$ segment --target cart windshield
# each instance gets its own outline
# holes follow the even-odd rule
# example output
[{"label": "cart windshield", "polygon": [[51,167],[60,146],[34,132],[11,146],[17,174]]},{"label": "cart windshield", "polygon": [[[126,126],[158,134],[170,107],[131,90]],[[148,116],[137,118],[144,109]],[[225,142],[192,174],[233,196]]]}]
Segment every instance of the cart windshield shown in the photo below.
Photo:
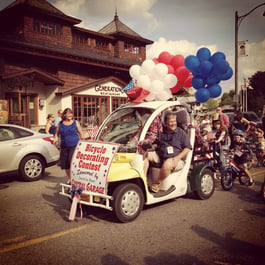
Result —
[{"label": "cart windshield", "polygon": [[107,142],[116,143],[120,144],[120,152],[136,152],[137,142],[141,133],[143,127],[146,121],[151,114],[153,110],[149,109],[141,108],[126,108],[124,109],[120,109],[112,114],[107,121],[97,137],[99,141]]}]

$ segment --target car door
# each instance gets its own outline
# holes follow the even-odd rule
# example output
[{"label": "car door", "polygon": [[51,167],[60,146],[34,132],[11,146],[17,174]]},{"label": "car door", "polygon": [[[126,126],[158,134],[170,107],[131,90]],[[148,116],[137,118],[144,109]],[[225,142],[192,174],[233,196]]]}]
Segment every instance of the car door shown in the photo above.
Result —
[{"label": "car door", "polygon": [[1,126],[0,129],[0,173],[8,172],[13,171],[18,169],[18,166],[20,162],[20,159],[19,155],[21,151],[25,145],[25,139],[20,137],[20,138],[17,137],[14,131],[10,127],[6,126]]}]

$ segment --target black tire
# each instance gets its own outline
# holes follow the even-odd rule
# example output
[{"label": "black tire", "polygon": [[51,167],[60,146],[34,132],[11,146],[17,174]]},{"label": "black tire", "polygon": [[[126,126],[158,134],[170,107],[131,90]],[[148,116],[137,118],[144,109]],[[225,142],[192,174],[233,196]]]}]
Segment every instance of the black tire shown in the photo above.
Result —
[{"label": "black tire", "polygon": [[249,180],[250,180],[248,176],[247,176],[245,172],[241,172],[239,176],[239,183],[242,185],[248,185],[249,184]]},{"label": "black tire", "polygon": [[202,200],[207,199],[211,197],[214,191],[215,187],[214,177],[214,173],[209,169],[204,169],[202,173],[200,174],[199,185],[198,189],[194,191],[194,192],[198,198]]},{"label": "black tire", "polygon": [[29,155],[25,157],[24,157],[21,162],[19,166],[19,170],[20,178],[24,181],[30,182],[32,181],[36,181],[42,178],[44,174],[45,170],[45,164],[44,159],[37,155]]},{"label": "black tire", "polygon": [[234,181],[234,179],[232,171],[230,168],[229,168],[224,171],[224,172],[221,176],[221,185],[223,189],[223,190],[228,191],[232,189]]},{"label": "black tire", "polygon": [[143,193],[141,189],[138,185],[131,183],[124,183],[126,184],[119,185],[114,191],[112,196],[113,196],[112,206],[115,214],[116,216],[119,221],[124,223],[132,221],[138,217],[141,212],[143,208],[144,202],[144,197]]}]

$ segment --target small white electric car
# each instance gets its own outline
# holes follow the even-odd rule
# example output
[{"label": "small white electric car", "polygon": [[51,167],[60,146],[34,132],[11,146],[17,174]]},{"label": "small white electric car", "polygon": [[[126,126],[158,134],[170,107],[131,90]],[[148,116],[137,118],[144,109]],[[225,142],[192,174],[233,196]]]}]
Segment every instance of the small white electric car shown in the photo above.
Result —
[{"label": "small white electric car", "polygon": [[[143,154],[138,153],[137,142],[144,140],[150,125],[158,115],[163,123],[163,113],[170,108],[177,112],[177,116],[178,126],[182,127],[189,136],[192,147],[195,149],[195,128],[191,126],[192,118],[191,110],[187,104],[176,101],[152,101],[154,102],[128,103],[117,109],[107,117],[100,127],[94,141],[98,143],[111,143],[118,144],[118,150],[111,163],[107,180],[107,190],[105,194],[99,193],[92,190],[84,189],[81,195],[81,203],[86,205],[104,208],[114,212],[119,221],[124,222],[128,222],[133,220],[141,213],[144,205],[149,205],[186,195],[188,192],[193,192],[197,195],[199,199],[207,199],[211,197],[214,191],[215,185],[214,181],[215,173],[215,169],[207,161],[195,159],[194,151],[190,151],[186,157],[184,167],[180,170],[172,173],[161,183],[161,187],[158,193],[149,192],[149,187],[155,180],[158,175],[159,169],[156,165],[150,165],[147,176],[144,175],[143,168]],[[65,184],[61,184],[62,190],[60,194],[71,198],[71,185]]]}]

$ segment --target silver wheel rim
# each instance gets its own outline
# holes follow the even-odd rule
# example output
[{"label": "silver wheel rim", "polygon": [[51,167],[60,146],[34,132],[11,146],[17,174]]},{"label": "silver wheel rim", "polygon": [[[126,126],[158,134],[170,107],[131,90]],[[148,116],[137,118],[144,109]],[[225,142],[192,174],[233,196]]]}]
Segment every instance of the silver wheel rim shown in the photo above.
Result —
[{"label": "silver wheel rim", "polygon": [[35,178],[39,176],[41,174],[42,170],[42,166],[41,162],[37,159],[32,159],[28,160],[24,167],[24,171],[27,176],[27,177],[31,178]]},{"label": "silver wheel rim", "polygon": [[204,194],[210,194],[212,192],[214,184],[211,175],[207,174],[205,174],[202,176],[201,183],[201,189]]},{"label": "silver wheel rim", "polygon": [[135,214],[139,209],[140,203],[140,197],[138,193],[134,190],[130,190],[125,193],[124,194],[121,201],[121,207],[123,214],[127,216],[131,216]]}]

